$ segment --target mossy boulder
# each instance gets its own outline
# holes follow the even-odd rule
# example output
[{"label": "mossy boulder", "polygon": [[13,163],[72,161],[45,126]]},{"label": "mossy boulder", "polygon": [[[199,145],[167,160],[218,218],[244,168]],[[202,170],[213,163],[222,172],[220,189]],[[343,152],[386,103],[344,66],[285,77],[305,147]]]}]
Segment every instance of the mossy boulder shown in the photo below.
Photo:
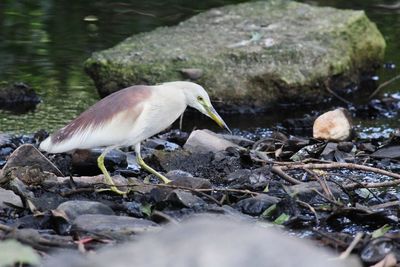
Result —
[{"label": "mossy boulder", "polygon": [[102,97],[117,90],[133,84],[152,84],[189,78],[204,86],[214,100],[222,100],[225,105],[244,105],[259,108],[278,101],[286,101],[321,100],[327,93],[326,87],[335,90],[349,83],[358,83],[362,72],[371,70],[384,58],[385,41],[374,23],[369,20],[363,11],[341,10],[328,7],[316,7],[291,1],[279,0],[273,0],[262,2],[253,2],[216,8],[197,15],[172,27],[161,27],[150,32],[134,35],[112,48],[94,54],[86,62],[85,67]]}]

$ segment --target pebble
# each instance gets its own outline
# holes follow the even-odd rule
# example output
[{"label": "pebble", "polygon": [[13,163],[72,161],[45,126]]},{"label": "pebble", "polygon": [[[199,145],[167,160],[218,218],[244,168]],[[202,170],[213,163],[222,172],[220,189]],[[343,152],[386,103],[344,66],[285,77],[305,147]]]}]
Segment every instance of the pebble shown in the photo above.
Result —
[{"label": "pebble", "polygon": [[348,111],[343,108],[339,108],[332,111],[329,111],[321,115],[314,121],[313,130],[313,137],[317,139],[327,140],[332,141],[344,141],[348,140],[351,136],[352,132],[352,127],[353,127],[351,118]]}]

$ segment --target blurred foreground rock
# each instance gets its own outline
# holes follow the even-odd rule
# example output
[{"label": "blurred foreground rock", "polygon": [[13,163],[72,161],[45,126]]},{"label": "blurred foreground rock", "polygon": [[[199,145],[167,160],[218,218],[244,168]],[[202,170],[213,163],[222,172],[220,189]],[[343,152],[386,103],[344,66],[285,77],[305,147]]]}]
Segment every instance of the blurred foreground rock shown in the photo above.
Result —
[{"label": "blurred foreground rock", "polygon": [[[195,80],[206,88],[212,99],[223,99],[223,103],[214,103],[236,112],[235,105],[250,106],[254,109],[264,109],[265,105],[278,101],[303,103],[304,100],[321,100],[329,94],[326,88],[336,90],[352,83],[359,83],[361,72],[372,70],[374,65],[382,61],[385,49],[385,41],[373,22],[369,20],[363,11],[340,10],[329,7],[316,7],[291,1],[277,0],[252,2],[216,8],[195,16],[172,27],[161,27],[150,32],[134,35],[112,48],[94,54],[86,63],[86,70],[93,80],[101,96],[107,95],[115,91],[134,84],[154,84],[167,81],[187,79]],[[196,69],[198,73],[189,75],[181,69]]]},{"label": "blurred foreground rock", "polygon": [[185,267],[189,266],[206,267],[216,266],[221,267],[257,266],[286,267],[296,266],[301,267],[318,267],[322,266],[329,267],[349,266],[354,267],[360,266],[356,260],[338,260],[336,256],[327,251],[313,246],[308,241],[296,239],[271,228],[258,227],[252,223],[237,220],[232,217],[217,217],[206,216],[202,218],[193,219],[178,225],[171,226],[155,234],[147,234],[140,237],[138,241],[121,245],[117,247],[107,249],[94,254],[90,254],[85,258],[81,256],[68,254],[60,255],[50,259],[44,266],[48,267],[52,266],[69,267],[87,267],[91,266],[102,267],[114,266],[118,267],[129,266],[139,266],[143,267],[166,266]]}]

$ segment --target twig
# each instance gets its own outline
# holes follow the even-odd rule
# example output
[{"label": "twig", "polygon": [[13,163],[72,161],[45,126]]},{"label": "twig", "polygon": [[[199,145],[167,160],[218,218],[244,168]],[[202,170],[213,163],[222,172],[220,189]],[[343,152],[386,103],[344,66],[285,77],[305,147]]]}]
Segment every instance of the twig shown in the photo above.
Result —
[{"label": "twig", "polygon": [[345,251],[340,254],[339,259],[346,259],[350,255],[352,251],[361,240],[364,234],[360,232],[358,233],[357,233],[353,240]]},{"label": "twig", "polygon": [[353,104],[349,101],[338,95],[337,93],[330,89],[328,85],[326,83],[325,89],[334,96],[343,102],[348,105],[349,105]]},{"label": "twig", "polygon": [[389,202],[388,202],[380,204],[369,206],[369,208],[375,210],[388,208],[394,206],[399,206],[400,208],[400,201],[391,201]]},{"label": "twig", "polygon": [[396,76],[385,82],[384,82],[378,86],[376,90],[369,96],[369,99],[371,99],[383,88],[392,83],[398,79],[400,78],[400,75],[396,75]]},{"label": "twig", "polygon": [[321,187],[324,191],[327,197],[334,201],[335,199],[325,179],[321,179],[315,172],[308,169],[303,169],[311,175],[320,183]]},{"label": "twig", "polygon": [[319,224],[319,217],[315,209],[308,203],[300,200],[296,200],[296,202],[303,206],[305,206],[307,208],[314,214],[317,227]]},{"label": "twig", "polygon": [[298,169],[343,169],[341,168],[348,169],[354,169],[359,170],[376,173],[388,176],[396,179],[400,179],[400,174],[395,173],[381,169],[373,167],[361,165],[353,163],[346,163],[333,162],[329,163],[321,163],[317,164],[313,163],[303,164],[296,164],[283,166],[279,167],[283,170]]},{"label": "twig", "polygon": [[289,175],[283,171],[281,167],[275,166],[274,165],[271,169],[271,172],[278,175],[280,177],[288,182],[292,184],[300,184],[303,183],[299,181]]},{"label": "twig", "polygon": [[343,188],[353,190],[353,189],[362,188],[379,188],[392,187],[396,186],[400,184],[400,180],[396,180],[392,181],[389,181],[373,183],[362,182],[352,183],[344,185],[343,184]]}]

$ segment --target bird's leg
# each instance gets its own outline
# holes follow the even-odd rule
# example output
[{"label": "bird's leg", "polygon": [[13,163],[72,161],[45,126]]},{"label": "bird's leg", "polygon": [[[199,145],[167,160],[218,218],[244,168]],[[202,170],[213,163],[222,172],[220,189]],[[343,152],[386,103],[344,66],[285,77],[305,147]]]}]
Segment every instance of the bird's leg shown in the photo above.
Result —
[{"label": "bird's leg", "polygon": [[155,170],[146,164],[142,158],[140,152],[140,143],[139,143],[135,145],[135,146],[136,157],[138,164],[149,172],[155,175],[165,183],[169,183],[172,181],[166,177]]},{"label": "bird's leg", "polygon": [[[98,158],[97,160],[98,164],[98,166],[104,175],[106,182],[110,187],[110,190],[118,194],[124,195],[128,192],[124,192],[118,189],[112,179],[104,164],[104,160],[106,155],[109,151],[113,149],[113,147],[107,147]],[[99,190],[102,191],[106,191],[104,190]]]}]

